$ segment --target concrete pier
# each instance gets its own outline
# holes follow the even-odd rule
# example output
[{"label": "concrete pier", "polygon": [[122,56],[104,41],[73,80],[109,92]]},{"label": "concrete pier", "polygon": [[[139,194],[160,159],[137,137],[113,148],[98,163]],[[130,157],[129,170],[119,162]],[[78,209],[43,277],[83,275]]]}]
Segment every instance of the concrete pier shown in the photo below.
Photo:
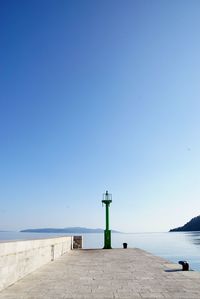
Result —
[{"label": "concrete pier", "polygon": [[50,238],[42,239],[29,240],[19,241],[14,241],[0,242],[0,291],[44,265],[56,259],[65,254],[71,250],[77,248],[82,248],[82,236],[65,236],[63,237]]},{"label": "concrete pier", "polygon": [[189,299],[194,298],[200,298],[200,273],[195,271],[183,272],[178,264],[176,265],[139,249],[114,249],[112,250],[75,250],[71,251],[54,261],[44,266],[20,280],[0,293],[0,299],[51,299],[84,298],[90,299],[91,298],[123,298],[185,298]]}]

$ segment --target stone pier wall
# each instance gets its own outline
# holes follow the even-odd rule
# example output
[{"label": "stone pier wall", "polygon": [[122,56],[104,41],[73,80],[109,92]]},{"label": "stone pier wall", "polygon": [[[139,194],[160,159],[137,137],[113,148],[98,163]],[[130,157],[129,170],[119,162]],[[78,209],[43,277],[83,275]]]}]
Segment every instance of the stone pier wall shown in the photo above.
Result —
[{"label": "stone pier wall", "polygon": [[74,236],[73,239],[73,249],[82,249],[83,247],[83,241],[82,236]]},{"label": "stone pier wall", "polygon": [[45,239],[30,240],[20,241],[4,242],[0,243],[0,291],[23,277],[49,262],[54,260],[71,250],[77,248],[82,248],[82,237],[78,236],[69,236],[65,237],[60,237]]}]

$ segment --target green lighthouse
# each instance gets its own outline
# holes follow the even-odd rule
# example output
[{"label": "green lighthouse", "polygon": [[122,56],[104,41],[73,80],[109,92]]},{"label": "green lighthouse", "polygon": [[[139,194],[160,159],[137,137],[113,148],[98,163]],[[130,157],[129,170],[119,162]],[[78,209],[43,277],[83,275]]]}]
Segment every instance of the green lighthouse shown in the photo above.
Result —
[{"label": "green lighthouse", "polygon": [[106,208],[106,229],[104,231],[104,248],[102,249],[109,249],[113,248],[111,246],[111,230],[109,228],[109,210],[110,204],[112,201],[112,195],[108,193],[108,191],[106,191],[106,193],[103,194],[103,197],[102,204],[105,204]]}]

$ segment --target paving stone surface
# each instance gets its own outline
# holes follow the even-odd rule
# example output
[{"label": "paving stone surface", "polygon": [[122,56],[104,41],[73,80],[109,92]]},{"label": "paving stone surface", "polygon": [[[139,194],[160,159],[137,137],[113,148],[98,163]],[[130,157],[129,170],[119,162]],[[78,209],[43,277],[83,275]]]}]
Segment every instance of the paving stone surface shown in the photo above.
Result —
[{"label": "paving stone surface", "polygon": [[185,298],[189,299],[196,298],[200,299],[200,273],[191,271],[187,272],[180,271],[180,266],[173,264],[139,249],[113,249],[111,250],[74,250],[66,254],[57,260],[43,267],[27,276],[1,292],[0,293],[0,299],[40,299],[44,298],[51,299],[87,298],[85,299],[96,298],[119,298],[123,299],[148,298]]}]

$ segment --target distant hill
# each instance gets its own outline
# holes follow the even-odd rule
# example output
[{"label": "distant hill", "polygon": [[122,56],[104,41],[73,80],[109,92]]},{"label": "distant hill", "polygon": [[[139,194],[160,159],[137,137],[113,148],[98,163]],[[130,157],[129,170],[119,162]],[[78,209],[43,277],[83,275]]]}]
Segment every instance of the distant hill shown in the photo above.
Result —
[{"label": "distant hill", "polygon": [[[67,228],[46,228],[32,229],[28,229],[22,230],[19,232],[37,233],[103,233],[104,231],[103,229],[99,228],[94,229],[81,227],[69,227]],[[118,231],[112,230],[113,233],[121,233]]]},{"label": "distant hill", "polygon": [[189,231],[200,231],[200,216],[198,216],[191,219],[191,220],[181,227],[175,228],[170,230],[170,232],[174,232]]}]

